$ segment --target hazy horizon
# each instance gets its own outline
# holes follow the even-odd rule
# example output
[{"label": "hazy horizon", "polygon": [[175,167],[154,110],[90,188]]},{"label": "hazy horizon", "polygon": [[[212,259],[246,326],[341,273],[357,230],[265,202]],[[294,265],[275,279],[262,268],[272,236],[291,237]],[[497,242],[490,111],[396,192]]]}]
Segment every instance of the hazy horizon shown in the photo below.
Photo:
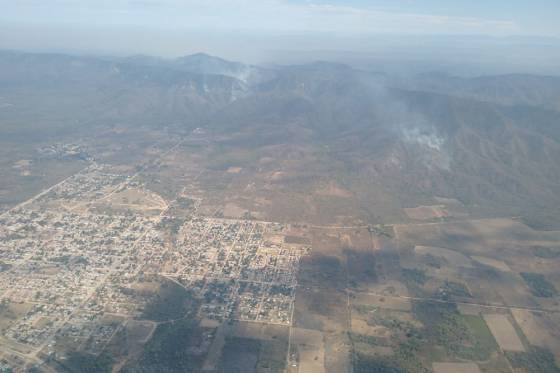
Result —
[{"label": "hazy horizon", "polygon": [[502,0],[489,5],[464,1],[448,2],[434,0],[422,2],[376,0],[372,1],[227,0],[201,1],[196,0],[128,1],[81,1],[59,0],[49,2],[48,6],[39,1],[25,0],[16,3],[6,2],[0,18],[0,49],[119,56],[143,54],[170,58],[201,52],[252,64],[295,63],[326,59],[353,64],[375,70],[419,71],[440,71],[469,75],[520,72],[550,74],[560,71],[560,27],[556,21],[557,5],[552,1],[543,1],[537,6],[527,1],[517,1],[505,7]]},{"label": "hazy horizon", "polygon": [[[468,35],[428,36],[400,35],[333,36],[325,33],[319,34],[249,35],[217,35],[193,33],[185,36],[177,35],[172,39],[156,32],[145,31],[144,44],[131,43],[127,48],[114,49],[107,47],[106,41],[114,34],[108,29],[105,34],[95,33],[73,34],[77,42],[54,44],[43,43],[39,38],[23,43],[10,41],[8,35],[18,30],[0,33],[0,50],[10,50],[37,53],[53,53],[113,57],[124,57],[143,55],[170,59],[198,53],[204,53],[226,59],[255,65],[308,63],[316,61],[327,61],[344,63],[364,70],[392,73],[414,73],[437,72],[469,76],[523,73],[546,75],[557,75],[560,67],[560,39],[533,37],[496,37]],[[137,38],[139,33],[120,33],[122,39]],[[166,41],[157,45],[150,43],[150,39]],[[36,33],[49,34],[47,30],[37,28]]]}]

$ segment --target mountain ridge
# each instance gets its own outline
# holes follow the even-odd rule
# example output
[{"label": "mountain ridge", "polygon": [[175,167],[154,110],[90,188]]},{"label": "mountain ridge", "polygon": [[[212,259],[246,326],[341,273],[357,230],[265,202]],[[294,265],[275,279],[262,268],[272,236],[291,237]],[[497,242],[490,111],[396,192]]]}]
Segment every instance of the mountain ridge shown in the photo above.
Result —
[{"label": "mountain ridge", "polygon": [[[225,147],[242,145],[247,151],[258,153],[270,147],[284,147],[290,144],[318,152],[333,167],[332,171],[357,190],[365,191],[370,184],[386,190],[401,206],[425,202],[434,196],[454,198],[475,209],[484,208],[506,216],[524,215],[536,226],[543,228],[560,226],[560,222],[550,218],[550,205],[560,206],[560,167],[555,160],[560,159],[560,79],[528,75],[507,75],[467,79],[438,75],[411,76],[409,80],[355,69],[347,65],[325,62],[262,69],[265,79],[242,80],[224,73],[223,68],[234,70],[245,65],[202,54],[184,57],[178,61],[139,57],[116,59],[0,52],[0,96],[26,108],[26,115],[11,113],[10,109],[0,109],[0,119],[16,121],[24,128],[28,120],[39,121],[64,101],[66,115],[58,114],[60,122],[122,123],[127,126],[166,127],[183,134],[200,127],[216,135]],[[375,206],[377,202],[364,199],[363,206]]]}]

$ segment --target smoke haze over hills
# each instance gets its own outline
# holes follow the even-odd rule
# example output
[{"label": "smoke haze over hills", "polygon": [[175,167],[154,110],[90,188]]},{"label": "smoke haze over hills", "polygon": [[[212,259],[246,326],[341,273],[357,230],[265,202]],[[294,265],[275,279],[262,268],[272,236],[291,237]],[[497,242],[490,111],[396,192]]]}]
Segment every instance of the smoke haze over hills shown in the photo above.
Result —
[{"label": "smoke haze over hills", "polygon": [[0,0],[0,372],[123,373],[339,373],[560,372],[560,8],[558,0],[93,0]]}]

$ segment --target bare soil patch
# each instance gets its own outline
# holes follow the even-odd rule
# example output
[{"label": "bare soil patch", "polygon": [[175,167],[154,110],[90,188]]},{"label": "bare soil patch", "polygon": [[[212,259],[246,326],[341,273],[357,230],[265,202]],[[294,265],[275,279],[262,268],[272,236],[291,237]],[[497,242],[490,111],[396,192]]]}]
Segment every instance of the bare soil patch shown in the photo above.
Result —
[{"label": "bare soil patch", "polygon": [[471,258],[477,262],[501,271],[507,272],[511,271],[511,270],[507,264],[503,261],[490,258],[482,256],[472,256]]},{"label": "bare soil patch", "polygon": [[525,351],[523,344],[513,326],[506,315],[498,314],[485,314],[483,317],[497,342],[502,350],[507,351],[521,352]]},{"label": "bare soil patch", "polygon": [[324,359],[325,361],[325,350],[323,340],[323,333],[313,330],[298,328],[294,328],[292,331],[292,343],[293,349],[298,357],[300,372],[319,373],[325,372]]},{"label": "bare soil patch", "polygon": [[349,198],[353,196],[353,194],[348,190],[341,187],[334,182],[331,182],[326,186],[317,190],[316,193],[317,195],[335,197],[345,198]]},{"label": "bare soil patch", "polygon": [[410,312],[412,307],[410,300],[402,298],[387,296],[377,295],[365,293],[354,293],[352,297],[352,304],[356,306],[364,305],[365,306],[377,307],[390,310]]},{"label": "bare soil patch", "polygon": [[249,211],[233,203],[227,203],[224,208],[223,210],[223,214],[225,217],[232,218],[241,218],[245,216],[248,212]]},{"label": "bare soil patch", "polygon": [[408,217],[415,220],[430,220],[449,216],[449,213],[445,205],[435,205],[431,206],[420,206],[413,208],[403,208]]},{"label": "bare soil patch", "polygon": [[539,347],[548,348],[555,353],[560,355],[560,317],[557,315],[551,315],[539,313],[534,313],[528,310],[521,310],[512,310],[513,317],[531,344]]},{"label": "bare soil patch", "polygon": [[233,174],[237,174],[241,172],[242,168],[240,167],[230,167],[227,169],[227,173]]}]

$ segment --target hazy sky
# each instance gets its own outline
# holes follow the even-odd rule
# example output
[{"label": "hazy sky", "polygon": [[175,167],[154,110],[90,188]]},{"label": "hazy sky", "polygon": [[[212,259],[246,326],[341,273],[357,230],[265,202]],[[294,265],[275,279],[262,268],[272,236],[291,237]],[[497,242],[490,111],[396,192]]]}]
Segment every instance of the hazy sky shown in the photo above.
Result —
[{"label": "hazy sky", "polygon": [[92,26],[136,26],[156,28],[184,28],[202,30],[252,30],[289,32],[298,31],[332,31],[352,33],[374,32],[379,33],[433,33],[444,34],[537,35],[560,36],[560,2],[556,0],[342,0],[318,0],[314,1],[296,0],[8,0],[0,0],[1,10],[0,21],[14,23],[57,24],[79,24],[83,27]]},{"label": "hazy sky", "polygon": [[[379,49],[393,42],[379,40],[380,36],[391,38],[404,35],[427,38],[463,35],[488,36],[492,39],[508,40],[513,36],[560,37],[560,0],[276,0],[0,0],[0,48],[98,52],[113,54],[128,54],[143,53],[170,56],[201,51],[249,60],[259,60],[264,50],[345,50],[356,52]],[[416,45],[420,51],[423,47],[415,40],[408,40],[402,50]]]}]

